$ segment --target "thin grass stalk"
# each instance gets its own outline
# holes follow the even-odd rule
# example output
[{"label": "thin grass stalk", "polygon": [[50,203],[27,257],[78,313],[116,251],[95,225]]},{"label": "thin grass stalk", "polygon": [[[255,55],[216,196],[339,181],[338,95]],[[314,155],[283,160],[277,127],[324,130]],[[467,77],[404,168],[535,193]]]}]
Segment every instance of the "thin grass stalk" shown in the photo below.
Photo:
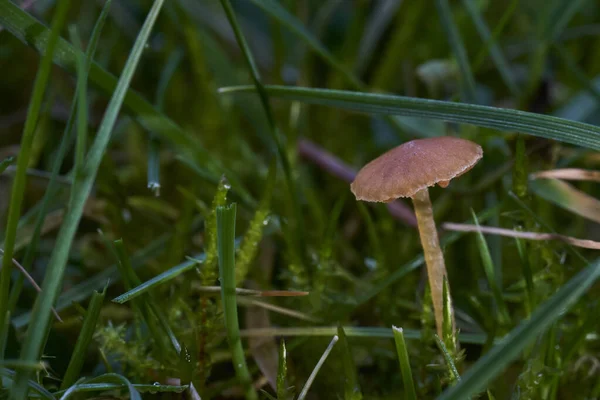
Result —
[{"label": "thin grass stalk", "polygon": [[94,291],[84,318],[83,324],[78,337],[68,366],[60,386],[60,390],[65,390],[76,382],[80,375],[83,364],[87,357],[87,350],[89,345],[92,341],[96,326],[99,319],[102,306],[106,290],[102,292]]},{"label": "thin grass stalk", "polygon": [[[84,205],[91,191],[101,160],[106,149],[128,88],[151,31],[163,4],[164,0],[155,0],[131,51],[116,89],[110,101],[97,133],[96,138],[89,151],[81,175],[77,177],[76,189],[72,193],[69,205],[69,210],[66,214],[50,259],[42,287],[42,292],[36,301],[33,309],[31,322],[22,348],[21,357],[22,361],[37,361],[41,355],[45,333],[49,324],[51,309],[62,287],[62,281],[70,248],[83,212]],[[19,371],[14,385],[11,390],[11,397],[16,400],[26,398],[28,389],[27,382],[31,375],[30,371]]]},{"label": "thin grass stalk", "polygon": [[416,392],[412,375],[408,352],[404,337],[403,329],[393,326],[393,332],[397,353],[404,389],[404,400],[417,400]]},{"label": "thin grass stalk", "polygon": [[235,291],[235,237],[236,205],[234,203],[226,207],[220,206],[217,209],[217,233],[219,272],[222,291],[222,298],[228,342],[232,353],[232,359],[236,375],[244,387],[245,393],[246,400],[257,400],[258,396],[252,383],[252,378],[248,369],[242,344],[240,334]]},{"label": "thin grass stalk", "polygon": [[339,338],[335,335],[319,360],[311,373],[297,399],[298,400],[304,400],[306,397],[318,373],[337,342]]},{"label": "thin grass stalk", "polygon": [[[62,0],[58,4],[53,20],[47,47],[48,51],[42,58],[37,72],[19,149],[16,172],[12,187],[5,233],[4,252],[0,274],[0,336],[5,334],[6,327],[5,322],[5,316],[7,315],[13,256],[19,221],[26,183],[26,173],[41,107],[49,80],[52,67],[52,59],[58,40],[60,31],[65,23],[70,5],[70,0]],[[0,360],[4,359],[4,354],[0,352]]]}]

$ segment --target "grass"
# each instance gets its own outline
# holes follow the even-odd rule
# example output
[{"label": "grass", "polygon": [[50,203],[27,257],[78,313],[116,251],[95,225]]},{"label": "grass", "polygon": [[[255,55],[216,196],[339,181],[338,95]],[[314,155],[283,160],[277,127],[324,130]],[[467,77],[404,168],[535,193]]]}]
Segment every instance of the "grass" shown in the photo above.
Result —
[{"label": "grass", "polygon": [[[3,258],[0,274],[0,398],[112,398],[381,399],[588,399],[600,396],[597,323],[599,263],[595,250],[576,247],[580,241],[527,240],[545,234],[598,241],[598,182],[548,175],[552,170],[597,171],[600,147],[597,80],[600,74],[598,25],[599,5],[588,1],[551,1],[542,11],[538,1],[483,2],[439,0],[428,6],[418,2],[377,2],[264,0],[84,2],[52,0],[25,5],[0,1],[0,63],[4,76],[0,113],[0,212]],[[446,322],[442,339],[436,336],[421,247],[409,202],[377,205],[356,202],[348,189],[352,171],[406,140],[443,135],[459,136],[479,143],[485,151],[481,163],[445,188],[430,188],[436,221],[527,232],[519,237],[500,237],[492,233],[440,231],[452,297],[445,290],[446,321],[454,307],[458,332]],[[43,288],[41,294],[13,268],[15,258]],[[52,316],[53,308],[59,311],[62,322]]]}]

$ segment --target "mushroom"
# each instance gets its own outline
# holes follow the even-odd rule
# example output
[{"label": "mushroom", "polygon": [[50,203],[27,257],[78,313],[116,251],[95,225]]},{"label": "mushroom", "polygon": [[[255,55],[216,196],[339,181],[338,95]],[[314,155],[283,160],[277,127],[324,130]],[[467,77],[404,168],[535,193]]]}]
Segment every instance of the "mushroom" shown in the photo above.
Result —
[{"label": "mushroom", "polygon": [[[419,232],[424,254],[432,297],[435,318],[438,335],[442,338],[443,314],[443,281],[447,274],[435,224],[428,188],[436,184],[445,188],[451,180],[467,172],[481,159],[483,152],[479,145],[468,140],[452,137],[436,137],[409,141],[387,152],[369,163],[360,170],[351,185],[351,189],[357,200],[373,202],[390,202],[400,197],[408,197],[412,198],[417,219]],[[452,311],[452,328],[455,328],[454,314]]]}]

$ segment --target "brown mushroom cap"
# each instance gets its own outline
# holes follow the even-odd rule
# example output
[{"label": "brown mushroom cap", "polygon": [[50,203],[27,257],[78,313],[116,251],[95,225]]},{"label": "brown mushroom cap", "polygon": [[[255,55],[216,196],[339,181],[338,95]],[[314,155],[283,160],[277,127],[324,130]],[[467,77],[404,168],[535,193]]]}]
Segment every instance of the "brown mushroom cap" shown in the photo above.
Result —
[{"label": "brown mushroom cap", "polygon": [[463,174],[473,167],[482,156],[483,152],[481,147],[477,144],[467,140],[453,137],[437,137],[409,141],[387,152],[370,162],[360,170],[351,185],[351,189],[358,200],[377,202],[388,202],[400,197],[411,197],[420,190],[432,186],[438,183],[445,188],[450,180]]}]

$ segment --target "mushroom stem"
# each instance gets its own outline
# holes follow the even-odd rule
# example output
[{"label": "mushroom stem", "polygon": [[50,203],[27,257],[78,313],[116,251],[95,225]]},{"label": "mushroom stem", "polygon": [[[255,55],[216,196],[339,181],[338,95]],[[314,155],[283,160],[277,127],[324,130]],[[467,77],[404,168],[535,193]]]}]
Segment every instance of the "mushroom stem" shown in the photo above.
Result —
[{"label": "mushroom stem", "polygon": [[[433,215],[432,205],[430,199],[427,187],[414,194],[412,198],[415,210],[421,242],[423,247],[429,283],[430,284],[433,306],[438,337],[443,338],[442,325],[443,327],[443,284],[444,278],[447,274],[444,260],[440,245]],[[454,313],[450,304],[452,319],[452,329],[455,329]]]}]

